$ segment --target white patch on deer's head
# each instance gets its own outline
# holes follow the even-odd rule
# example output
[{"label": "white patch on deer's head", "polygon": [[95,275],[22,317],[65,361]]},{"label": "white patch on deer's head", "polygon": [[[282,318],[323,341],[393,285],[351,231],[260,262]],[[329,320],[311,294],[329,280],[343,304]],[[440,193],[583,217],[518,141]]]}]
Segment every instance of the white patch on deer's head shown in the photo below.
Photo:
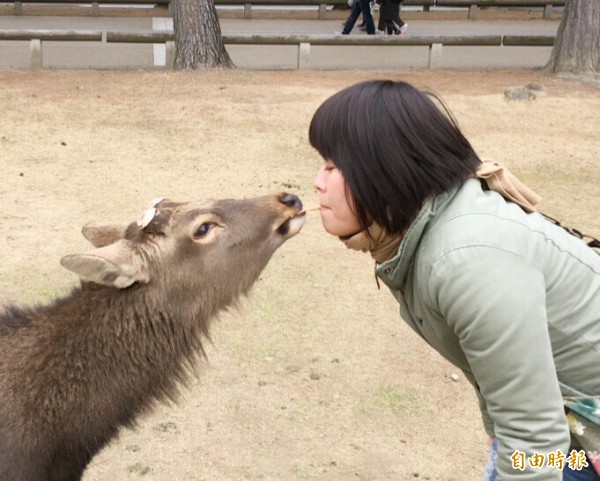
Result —
[{"label": "white patch on deer's head", "polygon": [[165,199],[163,198],[158,198],[151,201],[151,202],[147,210],[145,211],[140,219],[138,219],[137,224],[142,229],[149,225],[159,211],[156,208],[157,205]]}]

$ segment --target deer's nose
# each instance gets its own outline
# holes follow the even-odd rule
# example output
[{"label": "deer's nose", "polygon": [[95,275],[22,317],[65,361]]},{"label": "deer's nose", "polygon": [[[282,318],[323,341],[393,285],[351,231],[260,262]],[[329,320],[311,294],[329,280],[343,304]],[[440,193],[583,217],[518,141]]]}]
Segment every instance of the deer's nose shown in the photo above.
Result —
[{"label": "deer's nose", "polygon": [[291,208],[293,208],[297,210],[301,210],[302,208],[302,203],[300,199],[295,195],[290,193],[285,193],[283,194],[282,194],[279,200],[281,203]]}]

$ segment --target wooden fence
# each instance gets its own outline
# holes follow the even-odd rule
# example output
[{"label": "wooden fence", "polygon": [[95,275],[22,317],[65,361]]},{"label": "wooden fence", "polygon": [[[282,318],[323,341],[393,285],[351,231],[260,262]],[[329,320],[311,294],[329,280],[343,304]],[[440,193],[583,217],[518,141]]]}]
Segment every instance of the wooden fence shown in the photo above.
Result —
[{"label": "wooden fence", "polygon": [[[483,35],[469,36],[364,36],[321,35],[222,35],[224,45],[294,45],[298,46],[297,69],[307,69],[310,65],[310,45],[349,46],[429,46],[428,68],[438,68],[441,62],[443,46],[553,46],[555,36]],[[174,62],[175,50],[174,34],[170,32],[142,31],[37,30],[0,30],[0,41],[28,41],[30,45],[31,69],[43,69],[42,43],[46,41],[78,41],[112,43],[160,44],[166,44],[166,68],[172,68]]]},{"label": "wooden fence", "polygon": [[543,19],[550,19],[554,6],[561,7],[565,6],[565,0],[435,0],[435,6],[442,7],[461,7],[468,8],[468,19],[476,19],[479,9],[493,7],[506,7],[543,8]]},{"label": "wooden fence", "polygon": [[[422,7],[424,11],[430,11],[432,7],[451,7],[468,9],[468,18],[476,20],[478,12],[481,8],[498,7],[514,7],[537,8],[543,9],[543,19],[550,19],[554,6],[563,7],[566,0],[404,0],[402,6],[413,6]],[[347,0],[214,0],[216,6],[233,5],[244,6],[244,18],[248,19],[252,18],[252,6],[283,6],[287,7],[294,6],[318,6],[318,19],[326,19],[327,6],[338,6],[347,4]],[[91,15],[100,16],[100,5],[126,5],[169,6],[171,0],[31,0],[20,0],[10,1],[0,0],[0,4],[13,4],[16,16],[24,13],[23,4],[66,4],[91,5]]]}]

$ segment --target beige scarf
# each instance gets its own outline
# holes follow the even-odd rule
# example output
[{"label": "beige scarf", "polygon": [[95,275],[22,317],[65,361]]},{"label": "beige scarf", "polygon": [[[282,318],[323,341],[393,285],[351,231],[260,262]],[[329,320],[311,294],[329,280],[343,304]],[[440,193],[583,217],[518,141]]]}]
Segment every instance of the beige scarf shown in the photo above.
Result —
[{"label": "beige scarf", "polygon": [[[473,177],[484,180],[490,190],[496,191],[506,199],[519,205],[527,212],[533,212],[541,199],[538,195],[525,185],[506,168],[496,161],[484,160]],[[349,249],[358,250],[364,252],[369,252],[376,262],[381,263],[390,259],[396,254],[402,238],[401,234],[390,235],[385,229],[375,222],[366,230],[346,238],[340,238]]]}]

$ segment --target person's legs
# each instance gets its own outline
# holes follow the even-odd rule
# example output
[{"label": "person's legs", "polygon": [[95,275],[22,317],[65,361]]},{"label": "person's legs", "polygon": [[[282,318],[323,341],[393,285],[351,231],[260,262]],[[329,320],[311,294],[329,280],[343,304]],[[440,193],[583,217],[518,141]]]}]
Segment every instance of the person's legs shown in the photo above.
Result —
[{"label": "person's legs", "polygon": [[408,26],[408,24],[401,19],[400,14],[400,9],[399,9],[395,19],[394,21],[395,23],[398,27],[397,28],[399,29],[400,33],[404,33],[406,30]]},{"label": "person's legs", "polygon": [[408,26],[409,25],[405,22],[398,16],[398,17],[395,23],[397,23],[400,33],[404,33],[406,30]]},{"label": "person's legs", "polygon": [[394,34],[397,35],[401,34],[402,33],[401,28],[396,22],[391,22],[392,24],[392,29]]},{"label": "person's legs", "polygon": [[342,35],[348,35],[351,31],[355,24],[361,12],[361,5],[363,2],[359,0],[355,0],[350,14],[344,25],[342,32]]},{"label": "person's legs", "polygon": [[361,22],[358,26],[358,28],[364,31],[366,28],[366,26],[364,18],[363,18]]},{"label": "person's legs", "polygon": [[[589,466],[578,471],[570,468],[567,464],[563,470],[563,481],[600,481],[600,476],[595,471],[593,467]],[[491,446],[488,462],[486,466],[485,473],[482,481],[495,481],[497,477],[497,473],[495,467],[497,455],[497,440],[494,440]]]},{"label": "person's legs", "polygon": [[591,466],[589,466],[578,471],[577,470],[573,470],[566,466],[563,471],[563,481],[600,481],[600,477]]},{"label": "person's legs", "polygon": [[358,3],[362,12],[364,21],[365,21],[367,34],[371,35],[375,35],[375,26],[373,17],[371,13],[369,0],[357,0],[356,3]]},{"label": "person's legs", "polygon": [[498,440],[494,439],[491,446],[487,465],[486,466],[484,476],[482,481],[495,481],[497,476],[495,467],[497,456],[497,441]]}]

